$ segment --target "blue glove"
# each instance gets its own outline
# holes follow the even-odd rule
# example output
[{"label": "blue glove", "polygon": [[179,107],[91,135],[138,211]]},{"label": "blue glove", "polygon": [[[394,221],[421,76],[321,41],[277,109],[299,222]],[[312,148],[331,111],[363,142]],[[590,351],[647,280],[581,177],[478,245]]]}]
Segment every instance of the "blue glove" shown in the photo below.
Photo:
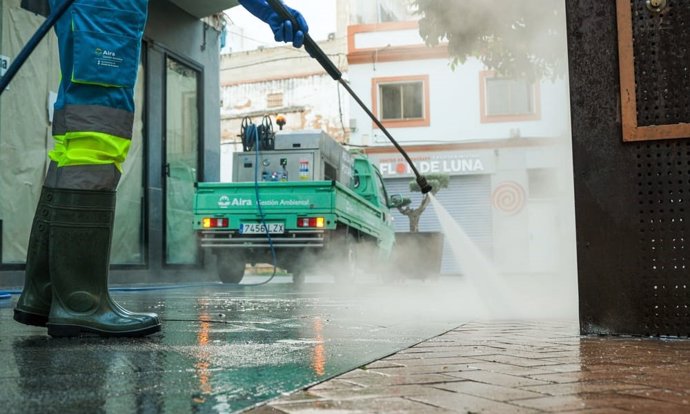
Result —
[{"label": "blue glove", "polygon": [[274,34],[275,41],[281,42],[292,43],[295,48],[301,47],[304,41],[304,36],[308,31],[308,26],[301,13],[286,6],[285,7],[295,18],[300,27],[294,30],[291,21],[282,19],[270,6],[266,0],[239,0],[239,3],[252,14],[269,25]]}]

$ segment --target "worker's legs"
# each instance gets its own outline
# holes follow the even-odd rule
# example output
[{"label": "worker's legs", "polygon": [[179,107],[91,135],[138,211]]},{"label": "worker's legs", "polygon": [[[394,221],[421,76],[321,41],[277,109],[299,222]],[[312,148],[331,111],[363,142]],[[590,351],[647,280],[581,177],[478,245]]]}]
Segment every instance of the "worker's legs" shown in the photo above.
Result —
[{"label": "worker's legs", "polygon": [[[47,253],[27,258],[27,271],[29,262],[47,263],[52,295],[48,323],[49,334],[56,336],[73,336],[85,332],[119,336],[137,336],[149,334],[161,328],[156,314],[134,314],[123,309],[109,297],[107,283],[116,189],[132,135],[134,106],[133,91],[137,73],[141,41],[146,15],[147,0],[77,0],[72,8],[56,25],[60,54],[61,70],[63,74],[55,107],[53,129],[56,145],[50,156],[52,163],[44,188],[50,201],[47,206],[48,214]],[[52,7],[63,0],[51,0]],[[27,272],[27,280],[32,278],[33,273]]]}]

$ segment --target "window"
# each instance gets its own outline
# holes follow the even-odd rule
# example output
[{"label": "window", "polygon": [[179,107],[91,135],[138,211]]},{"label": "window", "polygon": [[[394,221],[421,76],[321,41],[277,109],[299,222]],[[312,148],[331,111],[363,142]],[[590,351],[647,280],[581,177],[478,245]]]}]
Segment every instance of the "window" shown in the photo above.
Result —
[{"label": "window", "polygon": [[406,3],[399,0],[356,0],[351,6],[351,22],[358,24],[366,24],[405,21],[411,20],[415,17],[413,8]]},{"label": "window", "polygon": [[388,198],[383,181],[383,180],[379,172],[377,170],[376,175],[376,185],[377,187],[380,207],[385,207],[389,204],[388,203],[387,197]]},{"label": "window", "polygon": [[408,83],[379,85],[381,101],[382,115],[382,120],[393,120],[418,119],[423,117],[423,86],[422,82],[410,82]]},{"label": "window", "polygon": [[428,76],[416,76],[412,77],[384,78],[373,79],[373,100],[376,104],[375,109],[385,127],[409,127],[426,126],[430,125],[429,113]]},{"label": "window", "polygon": [[194,265],[199,263],[201,257],[195,233],[189,224],[193,222],[194,183],[200,178],[198,173],[200,164],[199,150],[203,127],[200,116],[203,111],[201,97],[200,70],[168,56],[166,60],[165,97],[165,160],[165,227],[164,231],[165,247],[165,264],[170,265]]},{"label": "window", "polygon": [[539,87],[529,80],[496,77],[493,72],[482,72],[481,79],[481,122],[497,122],[520,121],[536,120],[540,118],[539,97]]},{"label": "window", "polygon": [[283,105],[283,94],[282,92],[278,92],[276,93],[269,93],[267,96],[267,108],[275,108],[282,107]]}]

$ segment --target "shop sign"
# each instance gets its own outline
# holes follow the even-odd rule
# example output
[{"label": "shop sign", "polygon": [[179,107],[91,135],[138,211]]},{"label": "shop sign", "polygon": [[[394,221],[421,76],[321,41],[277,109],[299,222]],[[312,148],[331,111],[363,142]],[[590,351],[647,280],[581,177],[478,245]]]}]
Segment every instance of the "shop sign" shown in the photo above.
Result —
[{"label": "shop sign", "polygon": [[[412,153],[410,157],[421,174],[433,174],[464,175],[484,174],[493,173],[495,170],[495,158],[492,151],[474,151],[470,153],[460,152],[450,153],[438,152]],[[382,155],[378,154],[371,154],[369,157],[378,165],[381,173],[384,178],[406,177],[414,175],[412,170],[403,157],[391,154]]]}]

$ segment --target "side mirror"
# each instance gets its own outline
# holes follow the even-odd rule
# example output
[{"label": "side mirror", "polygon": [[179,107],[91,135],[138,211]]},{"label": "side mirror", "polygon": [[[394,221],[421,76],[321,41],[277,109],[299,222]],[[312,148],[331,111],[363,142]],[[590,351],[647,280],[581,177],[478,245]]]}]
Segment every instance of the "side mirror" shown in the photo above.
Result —
[{"label": "side mirror", "polygon": [[402,196],[402,194],[394,194],[389,197],[388,206],[390,208],[399,208],[404,207],[410,204],[411,204],[411,199]]}]

